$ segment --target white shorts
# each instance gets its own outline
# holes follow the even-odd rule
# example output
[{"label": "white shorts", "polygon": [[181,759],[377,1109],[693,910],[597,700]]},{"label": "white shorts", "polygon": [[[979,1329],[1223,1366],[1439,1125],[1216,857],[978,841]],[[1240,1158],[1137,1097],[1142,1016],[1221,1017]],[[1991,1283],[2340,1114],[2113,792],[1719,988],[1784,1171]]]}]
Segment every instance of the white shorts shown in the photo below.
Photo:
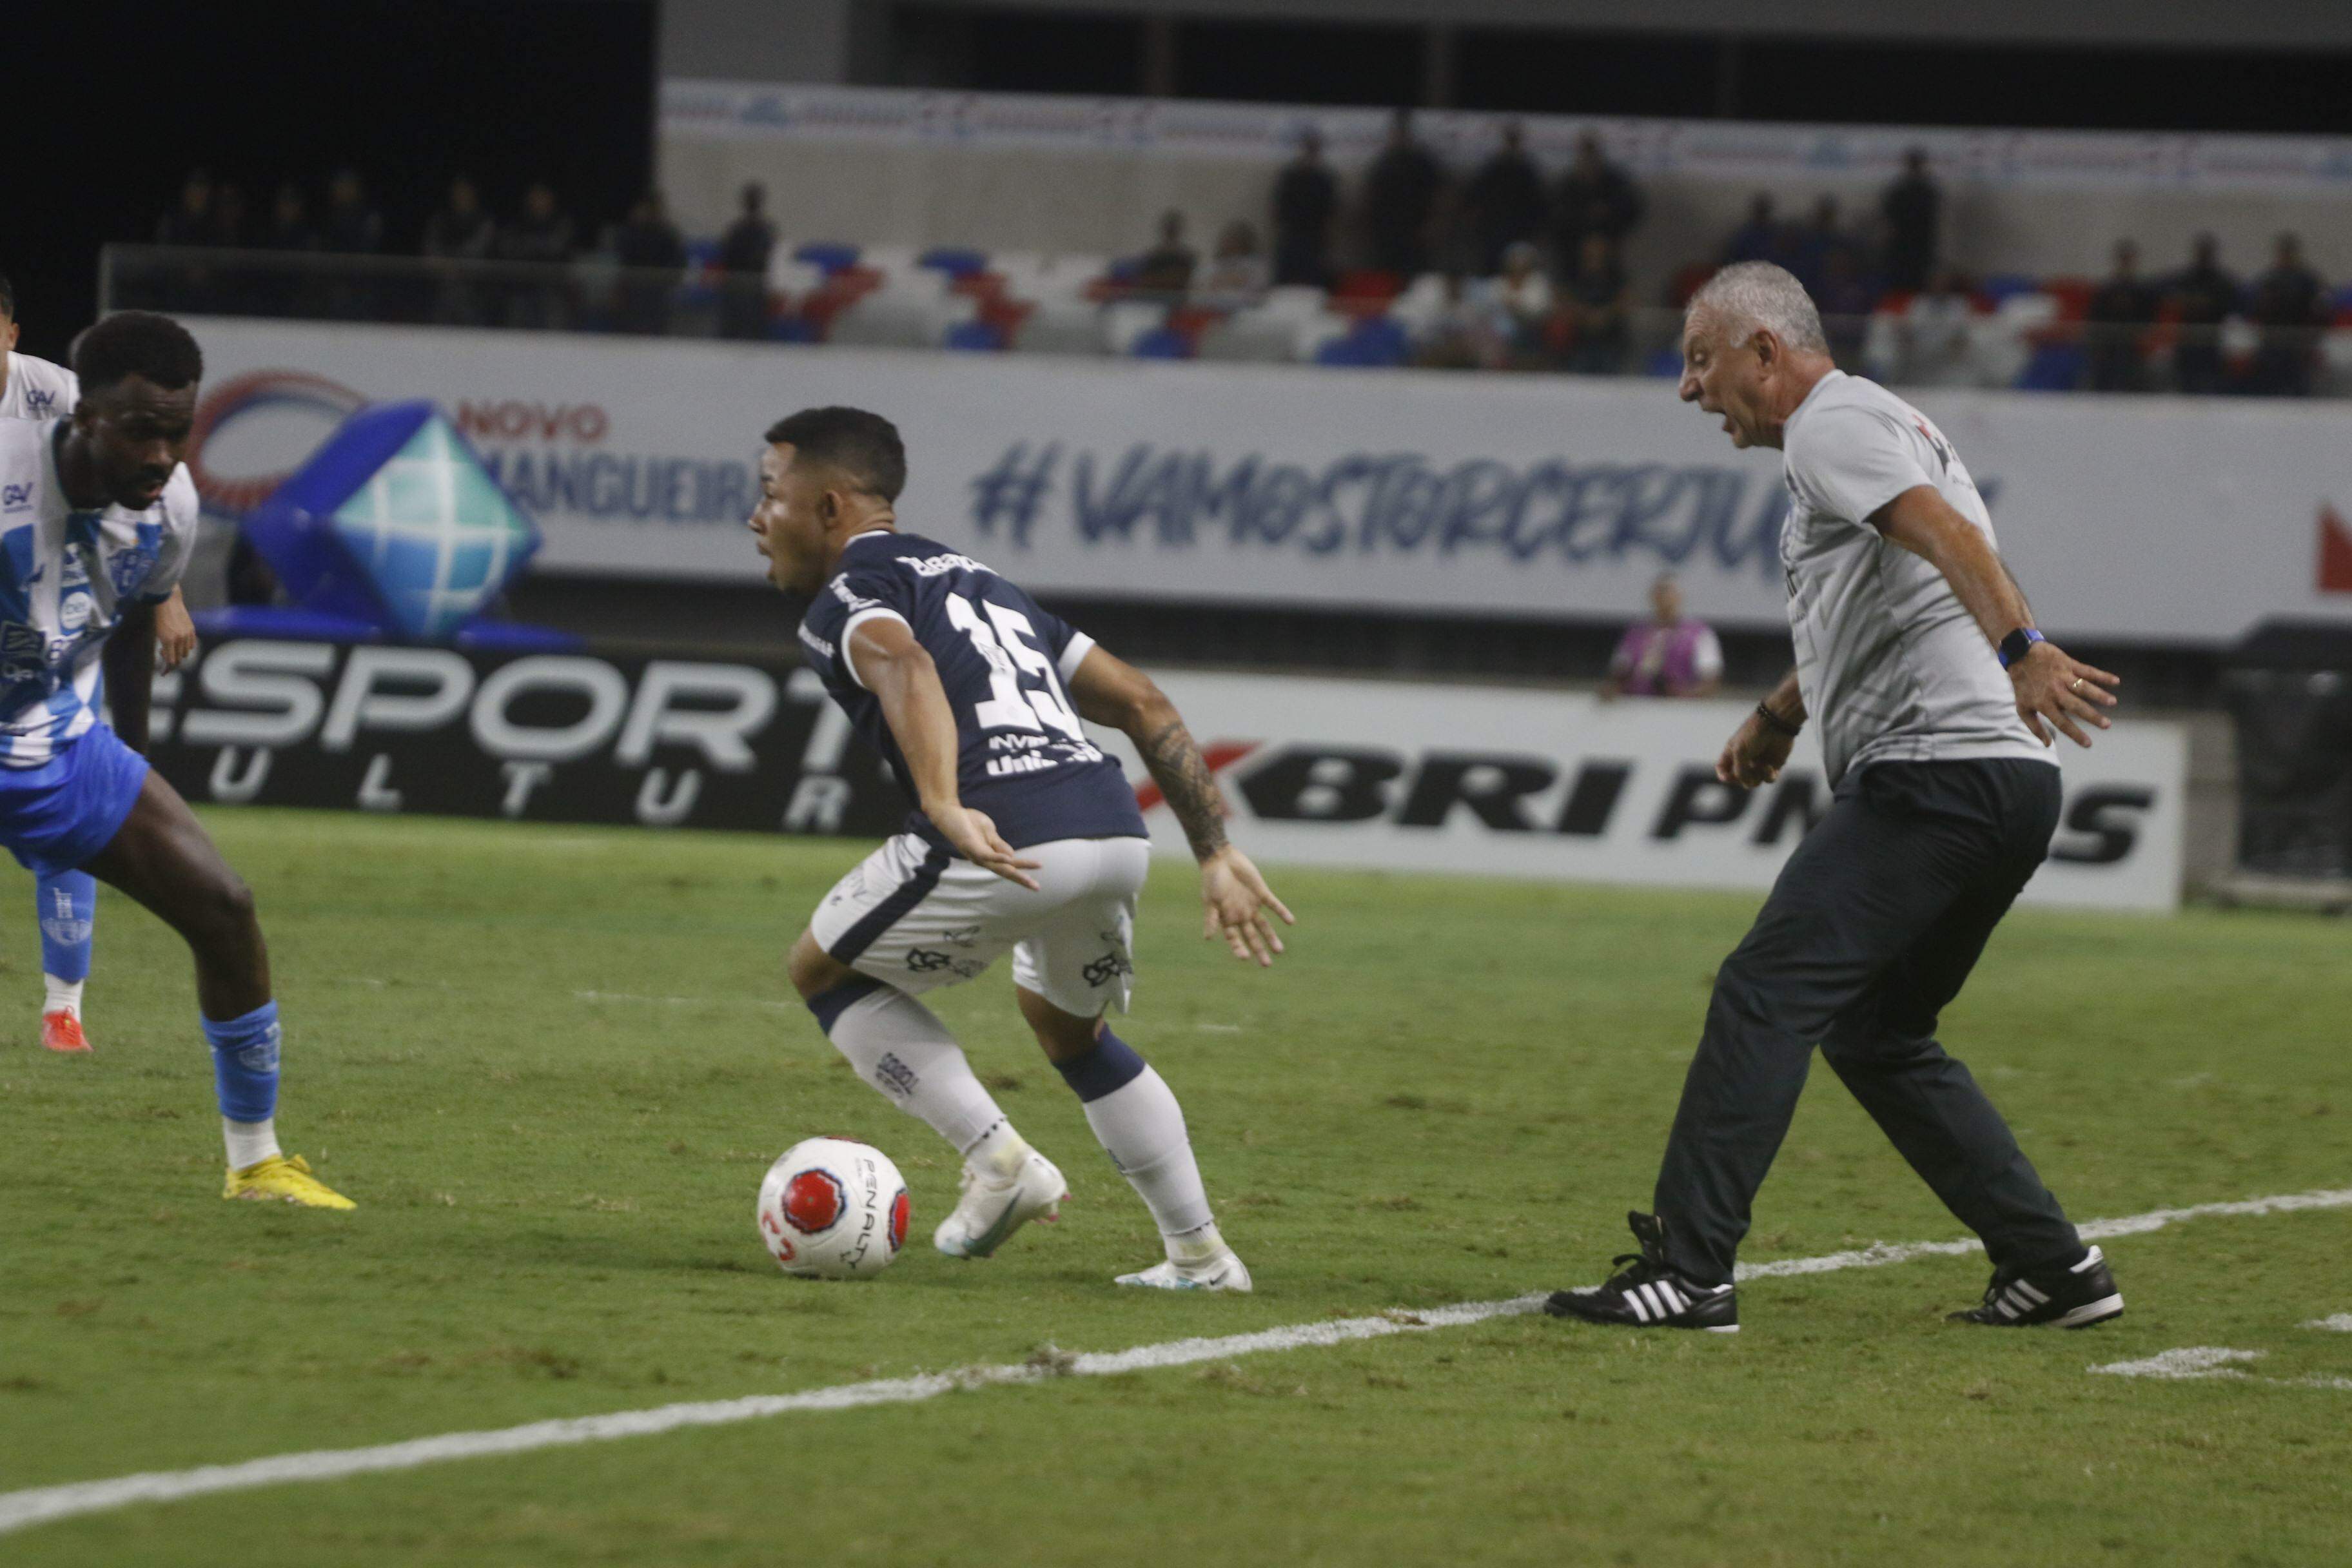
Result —
[{"label": "white shorts", "polygon": [[811,931],[824,952],[859,972],[910,994],[974,978],[1010,948],[1016,983],[1070,1015],[1091,1018],[1109,1006],[1127,1011],[1131,978],[1134,915],[1148,868],[1150,841],[1138,837],[1059,840],[1026,847],[1018,855],[1039,863],[1034,892],[906,833],[892,837],[835,886],[812,916]]}]

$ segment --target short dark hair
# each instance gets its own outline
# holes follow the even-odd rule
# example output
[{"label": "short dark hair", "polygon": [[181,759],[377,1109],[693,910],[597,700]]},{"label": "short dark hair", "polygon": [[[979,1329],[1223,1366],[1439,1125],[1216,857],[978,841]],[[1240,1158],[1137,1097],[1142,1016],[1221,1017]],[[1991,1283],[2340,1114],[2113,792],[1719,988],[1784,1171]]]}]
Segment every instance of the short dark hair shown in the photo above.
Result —
[{"label": "short dark hair", "polygon": [[14,320],[16,303],[12,282],[5,273],[0,273],[0,316]]},{"label": "short dark hair", "polygon": [[903,489],[906,477],[905,449],[899,433],[889,420],[867,411],[840,405],[803,410],[776,423],[765,432],[768,444],[790,444],[795,448],[795,459],[803,457],[835,467],[855,479],[863,489],[893,502]]},{"label": "short dark hair", "polygon": [[125,310],[108,315],[76,338],[69,356],[85,395],[109,387],[136,374],[166,390],[176,390],[198,383],[203,374],[202,354],[193,336],[176,321],[156,312]]}]

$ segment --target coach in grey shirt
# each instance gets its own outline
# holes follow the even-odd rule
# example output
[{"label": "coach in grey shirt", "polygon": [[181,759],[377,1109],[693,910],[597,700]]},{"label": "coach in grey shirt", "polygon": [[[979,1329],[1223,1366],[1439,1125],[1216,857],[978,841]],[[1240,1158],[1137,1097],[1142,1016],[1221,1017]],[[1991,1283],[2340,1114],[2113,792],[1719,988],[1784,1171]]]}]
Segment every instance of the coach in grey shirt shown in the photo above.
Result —
[{"label": "coach in grey shirt", "polygon": [[1693,299],[1685,320],[1681,398],[1720,418],[1735,447],[1780,447],[1791,504],[1780,543],[1798,667],[1732,736],[1717,765],[1723,782],[1745,789],[1775,780],[1804,723],[1816,722],[1834,799],[1787,863],[1748,935],[1721,967],[1655,1189],[1655,1214],[1629,1215],[1643,1250],[1602,1288],[1552,1296],[1552,1313],[1613,1324],[1737,1330],[1733,1256],[1804,1085],[1813,1046],[1952,1212],[1982,1237],[1997,1271],[1981,1306],[1954,1317],[1982,1324],[2085,1326],[2120,1313],[2123,1301],[2097,1249],[2086,1247],[1969,1073],[1936,1041],[1937,1013],[1958,991],[1995,926],[2045,856],[2061,808],[2052,730],[2088,746],[2084,727],[2105,728],[2116,678],[2072,659],[2034,630],[2031,608],[2000,559],[1988,511],[1958,453],[1929,419],[1880,386],[1834,369],[1814,305],[1793,275],[1759,261],[1724,268]]}]

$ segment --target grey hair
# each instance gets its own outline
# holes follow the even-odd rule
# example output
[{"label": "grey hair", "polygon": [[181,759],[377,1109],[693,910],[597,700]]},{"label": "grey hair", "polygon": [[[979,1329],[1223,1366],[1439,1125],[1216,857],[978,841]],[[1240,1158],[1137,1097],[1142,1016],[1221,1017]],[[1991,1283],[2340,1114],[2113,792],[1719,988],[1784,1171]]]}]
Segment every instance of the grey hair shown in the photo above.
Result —
[{"label": "grey hair", "polygon": [[1716,312],[1736,326],[1744,325],[1770,331],[1788,350],[1827,353],[1828,346],[1818,310],[1801,281],[1787,269],[1768,261],[1744,261],[1723,268],[1697,290],[1689,302],[1689,313],[1704,309]]}]

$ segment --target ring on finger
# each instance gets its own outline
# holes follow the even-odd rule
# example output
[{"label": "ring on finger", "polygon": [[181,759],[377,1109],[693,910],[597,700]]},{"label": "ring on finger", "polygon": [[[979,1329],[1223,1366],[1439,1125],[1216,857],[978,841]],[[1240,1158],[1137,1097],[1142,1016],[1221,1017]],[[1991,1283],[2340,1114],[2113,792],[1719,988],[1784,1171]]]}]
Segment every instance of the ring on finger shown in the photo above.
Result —
[{"label": "ring on finger", "polygon": [[2068,689],[2072,692],[2079,692],[2084,682],[2083,677],[2077,676],[2070,684]]}]

